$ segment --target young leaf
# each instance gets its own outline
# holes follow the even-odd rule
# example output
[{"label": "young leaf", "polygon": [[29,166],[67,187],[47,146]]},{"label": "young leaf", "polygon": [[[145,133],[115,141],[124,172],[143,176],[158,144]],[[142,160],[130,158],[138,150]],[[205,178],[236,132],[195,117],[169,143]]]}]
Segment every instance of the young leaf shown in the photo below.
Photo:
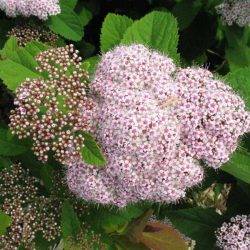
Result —
[{"label": "young leaf", "polygon": [[101,50],[102,52],[106,52],[114,47],[120,43],[126,30],[132,25],[133,22],[134,21],[126,16],[109,13],[106,17],[103,23],[101,33],[100,42],[101,46]]},{"label": "young leaf", "polygon": [[158,222],[148,222],[140,238],[140,242],[141,242],[150,249],[159,250],[188,250],[188,244],[181,234],[171,226]]},{"label": "young leaf", "polygon": [[80,232],[81,228],[80,222],[77,215],[74,210],[72,206],[69,202],[70,201],[66,200],[63,205],[62,211],[61,222],[61,227],[63,239],[66,239],[71,238],[76,239],[76,238]]},{"label": "young leaf", "polygon": [[246,67],[244,68],[240,68],[226,75],[225,79],[236,92],[242,96],[245,101],[247,108],[250,109],[250,67]]},{"label": "young leaf", "polygon": [[5,234],[6,233],[6,229],[11,225],[12,221],[11,217],[7,215],[1,211],[0,212],[0,236]]},{"label": "young leaf", "polygon": [[243,149],[236,151],[232,156],[229,162],[224,165],[221,169],[226,172],[236,177],[245,182],[250,183],[250,155],[248,152]]},{"label": "young leaf", "polygon": [[81,152],[83,160],[88,164],[94,165],[97,166],[102,166],[106,164],[106,160],[103,155],[98,145],[95,141],[93,137],[88,133],[84,133],[84,147],[83,147]]},{"label": "young leaf", "polygon": [[14,156],[19,155],[27,151],[28,149],[29,148],[24,145],[22,145],[18,139],[14,136],[11,135],[9,130],[8,129],[0,128],[0,155],[3,156]]},{"label": "young leaf", "polygon": [[123,44],[130,44],[137,43],[146,45],[152,48],[160,51],[169,56],[177,62],[179,61],[179,54],[177,53],[178,39],[178,28],[177,21],[172,14],[165,12],[153,11],[141,19],[135,22],[127,29],[121,42]]}]

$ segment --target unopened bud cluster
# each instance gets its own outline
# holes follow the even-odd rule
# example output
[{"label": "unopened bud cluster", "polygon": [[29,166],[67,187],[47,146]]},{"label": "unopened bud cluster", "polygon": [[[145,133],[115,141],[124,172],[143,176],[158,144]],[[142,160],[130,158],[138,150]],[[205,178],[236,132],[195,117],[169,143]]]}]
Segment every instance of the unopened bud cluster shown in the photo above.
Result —
[{"label": "unopened bud cluster", "polygon": [[50,199],[40,195],[38,190],[39,184],[39,180],[29,175],[28,170],[23,170],[19,164],[15,164],[8,168],[1,171],[0,180],[0,198],[3,202],[0,206],[0,210],[4,212],[10,216],[12,220],[11,226],[7,229],[7,233],[0,237],[0,248],[4,250],[18,249],[21,245],[28,249],[34,249],[34,241],[36,233],[42,233],[43,238],[49,241],[53,240],[60,235],[59,216],[59,202]]},{"label": "unopened bud cluster", "polygon": [[32,41],[38,41],[50,44],[52,45],[55,44],[58,38],[58,36],[50,31],[44,28],[29,26],[31,25],[19,25],[14,27],[8,32],[8,36],[10,37],[13,36],[17,39],[19,47],[20,46],[24,46],[28,43]]},{"label": "unopened bud cluster", "polygon": [[50,16],[59,14],[61,11],[59,3],[59,0],[0,0],[0,9],[4,11],[5,12],[7,16],[14,17],[21,15],[25,17],[35,16],[42,20],[46,20]]},{"label": "unopened bud cluster", "polygon": [[85,199],[105,204],[114,204],[118,206],[124,206],[129,203],[145,200],[170,203],[176,202],[185,196],[187,189],[201,182],[203,178],[203,169],[199,161],[204,161],[213,168],[218,168],[229,159],[230,154],[236,149],[238,138],[249,130],[249,114],[245,109],[245,105],[243,101],[231,88],[215,78],[208,70],[200,68],[191,68],[181,69],[176,67],[172,60],[167,57],[149,49],[142,45],[118,46],[103,56],[91,85],[91,90],[97,94],[98,108],[97,116],[98,126],[95,132],[95,136],[102,146],[109,163],[102,170],[81,161],[70,164],[67,174],[67,180],[70,188],[76,195]]},{"label": "unopened bud cluster", "polygon": [[250,248],[250,215],[238,215],[232,218],[231,218],[229,222],[228,223],[224,222],[220,228],[216,231],[217,242],[216,242],[218,247],[223,250],[249,250]]},{"label": "unopened bud cluster", "polygon": [[245,26],[250,25],[250,1],[248,0],[224,0],[224,2],[216,7],[217,11],[222,17],[223,22],[230,26],[235,23],[242,27]]},{"label": "unopened bud cluster", "polygon": [[81,150],[84,145],[84,139],[81,131],[90,131],[94,128],[95,103],[88,95],[87,91],[88,75],[82,66],[81,59],[78,55],[78,51],[74,50],[73,45],[69,46],[53,49],[40,53],[36,58],[39,65],[37,69],[40,73],[47,75],[47,79],[28,79],[17,89],[15,103],[16,107],[12,112],[10,118],[10,127],[13,133],[17,135],[20,139],[30,137],[33,141],[33,149],[39,160],[46,162],[50,151],[54,152],[56,160],[64,164],[75,161],[77,159],[81,158]]}]

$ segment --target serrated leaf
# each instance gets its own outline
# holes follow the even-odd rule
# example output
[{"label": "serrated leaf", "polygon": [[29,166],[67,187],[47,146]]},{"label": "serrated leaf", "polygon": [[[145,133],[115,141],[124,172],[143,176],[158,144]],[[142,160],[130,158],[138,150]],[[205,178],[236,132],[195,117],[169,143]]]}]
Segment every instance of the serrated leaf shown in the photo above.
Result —
[{"label": "serrated leaf", "polygon": [[11,217],[3,212],[1,210],[0,212],[0,236],[5,234],[6,233],[6,229],[11,225],[12,221]]},{"label": "serrated leaf", "polygon": [[10,37],[6,42],[3,48],[0,52],[1,57],[3,58],[7,58],[11,56],[13,52],[14,52],[18,49],[18,45],[17,40],[15,37]]},{"label": "serrated leaf", "polygon": [[14,91],[26,78],[38,78],[39,76],[38,74],[33,72],[33,71],[19,63],[17,63],[11,60],[7,59],[8,60],[0,61],[0,77],[8,88],[9,89]]},{"label": "serrated leaf", "polygon": [[106,160],[100,149],[100,148],[92,136],[88,133],[84,133],[84,146],[81,151],[81,154],[84,161],[88,164],[94,165],[97,166],[103,166],[106,164]]},{"label": "serrated leaf", "polygon": [[27,151],[29,149],[24,145],[22,145],[18,139],[14,136],[10,135],[10,131],[8,129],[0,128],[0,155],[3,156],[14,156],[19,155]]},{"label": "serrated leaf", "polygon": [[179,61],[179,54],[177,53],[178,39],[178,28],[177,21],[173,15],[166,12],[154,11],[141,18],[140,20],[136,21],[127,29],[121,42],[123,44],[131,44],[135,43],[142,44],[146,45],[167,55],[173,59],[177,62]]},{"label": "serrated leaf", "polygon": [[62,211],[61,222],[61,227],[63,239],[67,239],[69,238],[76,239],[76,238],[80,232],[81,228],[80,222],[77,215],[74,210],[72,206],[69,202],[70,201],[66,200],[63,205]]},{"label": "serrated leaf", "polygon": [[81,21],[77,14],[69,7],[66,5],[62,5],[61,8],[61,13],[55,16],[51,16],[48,21],[47,23],[49,27],[53,32],[62,36],[66,38],[67,39],[74,41],[80,41],[84,35],[83,26]]},{"label": "serrated leaf", "polygon": [[181,209],[174,211],[168,211],[164,214],[171,222],[175,228],[185,235],[196,241],[196,245],[195,249],[200,250],[209,250],[213,249],[216,240],[214,232],[222,223],[224,219],[212,209],[205,209],[196,207],[196,208]]},{"label": "serrated leaf", "polygon": [[102,52],[106,52],[114,47],[120,43],[127,29],[133,24],[133,20],[127,17],[128,16],[114,14],[110,13],[106,17],[103,23],[101,31],[101,35],[100,39],[101,49]]},{"label": "serrated leaf", "polygon": [[7,42],[6,46],[1,52],[1,54],[5,59],[0,61],[0,77],[4,82],[4,83],[9,89],[14,91],[20,84],[28,78],[37,78],[41,76],[36,70],[37,65],[38,65],[34,57],[39,53],[49,48],[48,46],[38,42],[32,42],[28,43],[25,47],[15,47],[15,38],[10,38]]},{"label": "serrated leaf", "polygon": [[240,68],[226,75],[225,79],[236,92],[242,96],[246,103],[247,108],[250,109],[250,67],[246,67],[244,68]]},{"label": "serrated leaf", "polygon": [[245,182],[250,183],[250,155],[248,152],[243,149],[242,149],[235,152],[234,153],[231,158],[229,162],[223,165],[221,169],[226,172],[236,177]]}]

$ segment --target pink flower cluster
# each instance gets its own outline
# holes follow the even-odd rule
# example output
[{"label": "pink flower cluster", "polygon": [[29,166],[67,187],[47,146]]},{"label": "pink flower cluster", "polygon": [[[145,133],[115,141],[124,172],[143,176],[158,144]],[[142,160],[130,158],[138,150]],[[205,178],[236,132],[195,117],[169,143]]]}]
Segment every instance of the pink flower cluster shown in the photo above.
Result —
[{"label": "pink flower cluster", "polygon": [[230,222],[226,223],[224,222],[220,228],[216,231],[217,242],[216,243],[219,248],[225,250],[249,250],[250,248],[250,215],[238,215],[230,219]]},{"label": "pink flower cluster", "polygon": [[108,165],[101,169],[86,164],[80,161],[69,166],[67,173],[67,181],[70,189],[78,196],[85,199],[105,204],[113,204],[121,207],[128,203],[145,200],[170,203],[175,202],[185,196],[186,190],[201,182],[203,178],[203,170],[198,160],[204,160],[209,165],[216,168],[228,160],[229,156],[236,148],[238,137],[244,133],[249,127],[249,115],[245,110],[244,102],[231,89],[222,82],[215,80],[210,72],[204,69],[194,68],[180,69],[176,67],[171,59],[147,48],[142,45],[132,45],[130,46],[120,46],[104,55],[98,67],[90,90],[96,94],[99,108],[97,116],[99,125],[95,132],[95,136],[103,148],[108,160]]},{"label": "pink flower cluster", "polygon": [[186,146],[187,154],[195,158],[204,161],[210,166],[214,168],[218,168],[224,163],[228,161],[231,153],[237,148],[237,143],[239,136],[243,135],[248,130],[250,122],[249,112],[245,112],[245,106],[244,102],[239,96],[234,93],[232,89],[221,81],[214,79],[212,73],[205,69],[197,68],[180,69],[176,74],[175,79],[179,84],[178,93],[181,102],[176,107],[176,114],[181,126],[181,140]]},{"label": "pink flower cluster", "polygon": [[235,23],[242,27],[245,26],[250,25],[250,1],[248,0],[224,0],[224,2],[216,7],[218,14],[221,14],[223,22],[230,26],[234,23]]},{"label": "pink flower cluster", "polygon": [[0,0],[0,9],[6,12],[6,15],[11,17],[15,17],[19,15],[21,15],[27,17],[31,16],[35,16],[42,20],[46,20],[50,16],[59,14],[61,11],[59,4],[59,0]]}]

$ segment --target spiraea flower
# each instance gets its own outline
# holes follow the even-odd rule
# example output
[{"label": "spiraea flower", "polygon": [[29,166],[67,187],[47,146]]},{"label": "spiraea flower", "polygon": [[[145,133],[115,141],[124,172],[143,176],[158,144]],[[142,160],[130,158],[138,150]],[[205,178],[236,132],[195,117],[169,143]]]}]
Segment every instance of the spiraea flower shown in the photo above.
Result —
[{"label": "spiraea flower", "polygon": [[50,16],[59,14],[61,11],[59,4],[59,0],[0,0],[0,9],[4,11],[5,11],[6,15],[11,17],[15,17],[19,15],[21,15],[25,17],[34,16],[35,16],[42,20],[46,20]]},{"label": "spiraea flower", "polygon": [[55,44],[58,38],[58,36],[50,31],[44,28],[37,27],[24,24],[26,25],[19,25],[12,28],[8,33],[8,35],[9,37],[14,36],[17,40],[19,46],[24,46],[28,43],[32,41],[39,41],[44,43],[53,44],[51,45]]},{"label": "spiraea flower", "polygon": [[210,166],[217,168],[229,160],[230,155],[237,147],[238,138],[248,131],[250,122],[249,112],[247,112],[244,102],[238,95],[234,93],[232,89],[221,81],[214,79],[212,73],[205,69],[197,68],[186,68],[178,71],[175,78],[179,85],[178,95],[180,101],[176,108],[176,114],[181,126],[181,140],[186,146],[187,153],[194,158],[205,161]]},{"label": "spiraea flower", "polygon": [[227,250],[249,250],[250,248],[250,216],[248,215],[238,215],[232,218],[231,218],[229,222],[228,223],[224,222],[220,228],[216,231],[217,243],[216,241],[217,245],[220,249]]},{"label": "spiraea flower", "polygon": [[235,23],[242,27],[245,26],[250,25],[250,1],[248,0],[224,0],[224,2],[216,7],[217,11],[222,17],[223,22],[227,24],[227,25],[231,25]]},{"label": "spiraea flower", "polygon": [[87,90],[88,76],[87,72],[82,67],[81,59],[78,55],[78,51],[74,50],[73,45],[53,49],[40,53],[37,57],[37,61],[39,65],[37,70],[42,73],[48,76],[44,79],[28,79],[17,89],[15,103],[16,107],[12,112],[10,116],[10,127],[13,133],[17,135],[20,139],[30,137],[33,141],[33,149],[39,160],[46,162],[50,151],[54,152],[56,159],[64,164],[74,161],[81,158],[81,150],[84,145],[83,131],[92,131],[95,126],[94,120],[96,105],[92,98],[88,96]]},{"label": "spiraea flower", "polygon": [[2,202],[0,206],[0,210],[2,210],[12,218],[12,224],[8,229],[6,234],[0,237],[0,248],[4,250],[17,249],[21,245],[28,249],[34,249],[34,241],[36,233],[40,232],[47,241],[53,240],[60,235],[59,216],[59,212],[60,202],[45,197],[40,195],[38,190],[39,184],[39,180],[31,176],[27,170],[22,169],[18,163],[9,168],[1,171],[0,180],[0,198]]},{"label": "spiraea flower", "polygon": [[94,80],[91,85],[92,91],[98,95],[98,126],[95,132],[96,138],[101,144],[108,160],[108,165],[101,169],[83,163],[73,164],[68,168],[67,177],[69,188],[76,194],[84,199],[105,204],[114,204],[118,206],[124,206],[128,203],[144,200],[172,203],[177,201],[184,196],[187,189],[201,182],[203,175],[203,170],[196,160],[188,156],[185,152],[180,137],[180,125],[174,114],[174,108],[178,100],[177,92],[178,88],[172,77],[175,70],[175,66],[171,59],[148,49],[142,45],[131,45],[118,47],[104,55],[98,67]]}]

